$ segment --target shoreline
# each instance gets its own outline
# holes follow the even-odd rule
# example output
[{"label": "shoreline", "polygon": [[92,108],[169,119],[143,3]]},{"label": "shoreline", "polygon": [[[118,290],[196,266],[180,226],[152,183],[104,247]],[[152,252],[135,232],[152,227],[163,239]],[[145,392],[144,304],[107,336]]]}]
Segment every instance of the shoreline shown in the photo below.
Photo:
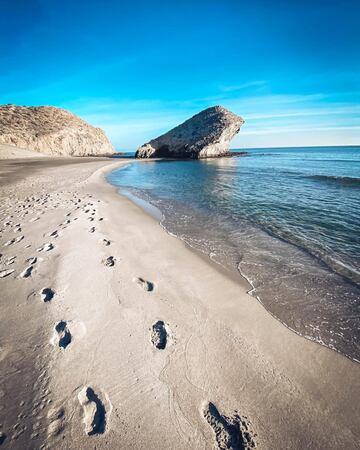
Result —
[{"label": "shoreline", "polygon": [[[231,280],[238,283],[241,287],[246,289],[248,294],[253,289],[252,285],[240,271],[233,271],[214,260],[206,253],[194,247],[192,247],[184,240],[169,231],[161,222],[163,218],[162,212],[152,204],[130,192],[121,192],[122,189],[108,181],[106,177],[112,171],[119,168],[108,168],[103,175],[103,181],[114,188],[116,194],[126,198],[138,207],[148,216],[152,218],[168,236],[172,237],[181,242],[187,250],[203,260],[207,264],[218,271],[220,275],[227,277]],[[136,162],[131,160],[130,159],[129,164]],[[254,298],[261,303],[262,302],[255,297]],[[275,319],[278,319],[268,311]],[[266,309],[264,305],[262,306]]]},{"label": "shoreline", "polygon": [[[360,360],[330,346],[323,342],[318,340],[310,335],[305,335],[293,328],[274,314],[265,304],[258,295],[251,293],[257,289],[249,278],[238,268],[232,269],[211,258],[209,254],[195,247],[193,247],[185,240],[168,230],[162,223],[164,217],[159,209],[146,200],[142,199],[131,192],[112,183],[106,178],[109,173],[115,169],[110,169],[104,175],[104,181],[113,186],[118,194],[124,196],[134,203],[143,211],[154,219],[167,234],[181,241],[189,251],[204,259],[205,263],[209,264],[218,269],[221,274],[228,277],[232,280],[239,283],[241,287],[246,289],[247,293],[263,307],[268,314],[293,333],[304,339],[315,343],[348,359],[353,362],[360,364]],[[312,254],[308,254],[313,258],[332,272],[334,272],[332,268]],[[303,252],[308,253],[304,248],[284,240],[287,244],[292,245],[296,247]],[[130,160],[128,164],[139,162],[147,162],[147,160]],[[345,277],[343,278],[348,282],[352,284],[355,282]],[[271,235],[277,239],[282,240],[279,236]],[[343,275],[336,273],[342,277]]]},{"label": "shoreline", "polygon": [[[0,342],[8,351],[0,360],[4,368],[2,380],[7,387],[3,396],[6,412],[16,386],[11,387],[9,372],[11,355],[19,351],[19,336],[26,336],[27,347],[37,346],[44,353],[47,382],[42,391],[49,390],[42,410],[30,402],[25,413],[20,401],[2,422],[6,437],[3,448],[23,448],[31,442],[44,443],[54,448],[118,448],[119,442],[125,448],[211,448],[216,444],[215,433],[204,415],[204,404],[213,403],[221,415],[228,418],[238,412],[258,448],[326,449],[331,448],[358,448],[360,410],[359,399],[354,393],[360,392],[359,365],[344,356],[294,333],[271,315],[239,282],[193,251],[182,241],[168,234],[157,221],[129,199],[119,194],[116,187],[106,181],[105,173],[128,162],[110,160],[48,168],[37,171],[36,182],[31,174],[3,191],[8,200],[1,210],[12,211],[12,222],[23,221],[22,212],[36,207],[41,220],[24,223],[24,242],[32,241],[32,248],[49,239],[48,234],[58,229],[54,251],[41,255],[32,275],[24,281],[16,278],[23,267],[16,263],[16,275],[0,279],[5,294],[0,307],[17,327],[0,331]],[[85,435],[83,421],[87,418],[77,398],[82,386],[90,386],[98,397],[106,417],[104,434]],[[72,339],[65,349],[49,344],[59,319],[65,322]],[[160,350],[152,345],[151,328],[158,321],[163,321],[168,334],[167,348]],[[45,305],[38,299],[38,292],[46,281],[56,292],[54,300]],[[48,196],[45,205],[30,199],[31,208],[19,208],[29,196]],[[150,293],[133,281],[136,276],[150,281],[154,287]],[[13,429],[18,413],[26,415],[19,421],[27,427],[17,438],[13,438],[20,426]],[[30,333],[22,317],[30,317],[39,333]],[[22,244],[15,244],[19,260],[28,256]],[[41,425],[38,436],[32,439],[33,427],[38,421]],[[115,265],[109,268],[103,264],[110,255],[114,258]],[[15,208],[11,192],[23,198]],[[9,304],[15,293],[18,298],[16,311]],[[23,369],[12,382],[17,384],[25,377]],[[6,230],[1,242],[15,233]],[[14,253],[11,247],[2,247],[5,258],[9,249]],[[110,246],[104,245],[103,239],[110,240]],[[37,314],[32,316],[34,304]]]}]

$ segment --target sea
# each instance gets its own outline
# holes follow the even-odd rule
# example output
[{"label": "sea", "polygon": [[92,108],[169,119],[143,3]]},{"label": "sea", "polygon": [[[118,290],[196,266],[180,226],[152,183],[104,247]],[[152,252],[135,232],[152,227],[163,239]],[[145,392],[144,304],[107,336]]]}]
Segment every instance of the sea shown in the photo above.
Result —
[{"label": "sea", "polygon": [[109,174],[108,181],[118,187],[120,192],[151,206],[160,212],[159,221],[168,232],[184,241],[191,247],[206,254],[213,261],[245,278],[250,284],[249,293],[275,317],[293,331],[343,354],[360,363],[360,146],[346,147],[312,147],[241,149],[246,155],[220,159],[134,162]]}]

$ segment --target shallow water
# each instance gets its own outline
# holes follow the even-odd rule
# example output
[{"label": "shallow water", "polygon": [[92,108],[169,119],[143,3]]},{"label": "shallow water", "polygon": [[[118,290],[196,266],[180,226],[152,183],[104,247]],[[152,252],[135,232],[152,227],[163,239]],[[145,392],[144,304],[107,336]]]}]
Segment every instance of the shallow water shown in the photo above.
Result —
[{"label": "shallow water", "polygon": [[319,148],[273,149],[249,149],[249,156],[201,161],[170,161],[133,163],[108,175],[109,181],[156,206],[164,215],[162,223],[167,230],[208,255],[214,260],[232,270],[237,270],[250,281],[254,289],[251,293],[258,298],[271,313],[293,330],[360,361],[360,147],[325,147]]}]

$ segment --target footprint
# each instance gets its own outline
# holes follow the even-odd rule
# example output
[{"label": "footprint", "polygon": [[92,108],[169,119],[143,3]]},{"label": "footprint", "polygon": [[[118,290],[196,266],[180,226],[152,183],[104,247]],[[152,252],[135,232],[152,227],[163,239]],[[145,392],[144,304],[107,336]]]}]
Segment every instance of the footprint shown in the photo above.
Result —
[{"label": "footprint", "polygon": [[27,262],[31,264],[35,264],[37,262],[37,258],[35,257],[30,257],[26,259],[25,262]]},{"label": "footprint", "polygon": [[4,432],[0,431],[0,445],[2,445],[6,439],[6,434]]},{"label": "footprint", "polygon": [[14,242],[17,243],[23,240],[24,238],[24,236],[18,236],[15,240]]},{"label": "footprint", "polygon": [[104,433],[105,429],[106,421],[106,415],[105,408],[103,404],[92,388],[86,386],[78,393],[78,398],[79,402],[83,409],[84,416],[83,421],[85,425],[85,433],[88,435],[100,434]]},{"label": "footprint", "polygon": [[44,251],[45,252],[52,250],[54,247],[55,246],[51,243],[47,243],[45,244],[41,247],[36,250],[38,252]]},{"label": "footprint", "polygon": [[95,231],[95,227],[91,227],[90,231],[89,229],[90,233],[94,233]]},{"label": "footprint", "polygon": [[21,271],[20,277],[22,278],[26,278],[30,277],[33,269],[33,266],[31,266],[27,267],[22,273]]},{"label": "footprint", "polygon": [[221,450],[231,449],[234,450],[248,450],[256,447],[256,444],[248,427],[248,423],[240,417],[237,413],[231,418],[221,415],[216,407],[213,403],[209,402],[204,405],[202,413],[205,419],[214,431],[217,447]]},{"label": "footprint", "polygon": [[164,322],[159,320],[154,324],[153,325],[151,329],[151,341],[154,346],[159,349],[165,349],[167,342],[168,335],[165,324]]},{"label": "footprint", "polygon": [[4,278],[8,276],[14,272],[14,269],[10,269],[12,270],[4,270],[0,271],[0,278]]},{"label": "footprint", "polygon": [[6,265],[10,265],[14,263],[16,258],[16,256],[11,256],[13,257],[9,257],[5,260],[4,264]]},{"label": "footprint", "polygon": [[113,256],[110,256],[104,260],[104,265],[108,267],[111,267],[115,265],[115,260]]},{"label": "footprint", "polygon": [[61,321],[56,324],[54,328],[55,333],[52,342],[53,344],[57,344],[60,347],[64,349],[71,343],[72,337],[66,322],[61,320]]},{"label": "footprint", "polygon": [[15,238],[13,238],[11,239],[4,244],[4,246],[8,246],[13,244],[14,242],[15,244]]},{"label": "footprint", "polygon": [[50,423],[48,427],[48,436],[53,436],[53,437],[57,436],[62,433],[64,429],[65,415],[65,411],[63,407],[59,407],[61,408],[54,408],[50,409],[47,415],[48,418]]},{"label": "footprint", "polygon": [[109,246],[111,243],[111,241],[107,239],[103,239],[103,243],[105,246]]},{"label": "footprint", "polygon": [[50,288],[43,288],[40,292],[40,296],[42,301],[44,302],[48,302],[52,300],[55,294],[55,292]]},{"label": "footprint", "polygon": [[133,281],[137,284],[145,291],[149,292],[153,291],[154,287],[154,285],[152,282],[144,280],[143,278],[139,277],[134,279]]}]

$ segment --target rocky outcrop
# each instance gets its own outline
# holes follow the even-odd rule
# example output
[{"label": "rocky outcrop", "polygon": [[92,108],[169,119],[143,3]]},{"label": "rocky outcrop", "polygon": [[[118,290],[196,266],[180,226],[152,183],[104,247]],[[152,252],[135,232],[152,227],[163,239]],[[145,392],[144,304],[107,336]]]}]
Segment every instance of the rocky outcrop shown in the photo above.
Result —
[{"label": "rocky outcrop", "polygon": [[153,158],[158,157],[181,158],[190,158],[194,159],[218,157],[230,155],[229,148],[229,141],[239,132],[241,125],[245,122],[242,118],[227,110],[221,106],[214,106],[202,111],[175,128],[157,138],[150,141],[139,148],[136,153],[136,158]]},{"label": "rocky outcrop", "polygon": [[35,107],[30,107],[11,105],[0,105],[0,144],[6,144],[27,149],[52,156],[92,156],[109,155],[115,152],[103,130],[92,126],[68,111],[58,108],[45,106]]}]

